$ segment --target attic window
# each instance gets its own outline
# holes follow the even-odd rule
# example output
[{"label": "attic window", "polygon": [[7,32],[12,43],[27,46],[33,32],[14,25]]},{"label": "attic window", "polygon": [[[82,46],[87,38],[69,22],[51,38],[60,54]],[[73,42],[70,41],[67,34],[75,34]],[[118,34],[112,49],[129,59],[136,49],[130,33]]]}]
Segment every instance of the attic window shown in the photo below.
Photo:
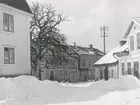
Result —
[{"label": "attic window", "polygon": [[137,49],[140,49],[140,33],[137,33]]},{"label": "attic window", "polygon": [[134,31],[136,28],[136,26],[134,26]]}]

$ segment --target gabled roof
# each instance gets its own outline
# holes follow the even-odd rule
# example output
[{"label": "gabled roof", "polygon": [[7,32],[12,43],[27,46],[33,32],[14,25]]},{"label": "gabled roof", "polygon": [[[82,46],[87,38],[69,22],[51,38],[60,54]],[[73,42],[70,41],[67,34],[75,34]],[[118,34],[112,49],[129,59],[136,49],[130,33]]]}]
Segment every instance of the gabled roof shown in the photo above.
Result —
[{"label": "gabled roof", "polygon": [[26,12],[32,14],[32,13],[28,4],[26,0],[0,0],[0,4],[6,4],[7,5],[15,8]]},{"label": "gabled roof", "polygon": [[74,52],[79,55],[93,55],[94,53],[88,50],[87,49],[87,48],[79,46],[69,46],[72,48],[73,52]]},{"label": "gabled roof", "polygon": [[125,45],[121,46],[119,46],[113,49],[108,53],[96,62],[94,65],[101,65],[108,64],[112,64],[117,62],[117,60],[116,55],[114,58],[114,53],[122,52],[128,50],[128,44],[126,43]]},{"label": "gabled roof", "polygon": [[70,46],[77,54],[82,55],[94,55],[94,52],[97,51],[99,55],[103,56],[104,55],[105,55],[103,52],[97,49],[93,48],[86,47],[78,46]]},{"label": "gabled roof", "polygon": [[128,34],[129,34],[134,23],[140,26],[140,17],[133,17],[131,20],[131,22],[125,34],[124,38],[127,38]]}]

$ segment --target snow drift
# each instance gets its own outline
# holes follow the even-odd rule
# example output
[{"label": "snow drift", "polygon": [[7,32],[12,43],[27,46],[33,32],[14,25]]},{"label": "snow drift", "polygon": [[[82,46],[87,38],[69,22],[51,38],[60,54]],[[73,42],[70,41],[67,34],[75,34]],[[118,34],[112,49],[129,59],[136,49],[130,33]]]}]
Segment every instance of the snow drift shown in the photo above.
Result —
[{"label": "snow drift", "polygon": [[62,103],[72,102],[89,101],[98,99],[103,96],[106,95],[111,92],[120,91],[124,91],[133,90],[139,88],[140,88],[140,83],[138,79],[132,76],[124,76],[117,80],[112,80],[87,83],[87,87],[86,84],[78,84],[78,87],[72,85],[74,84],[69,85],[69,83],[67,83],[63,86],[57,82],[52,82],[48,80],[44,81],[40,81],[34,77],[30,76],[18,76],[20,77],[12,78],[0,78],[0,100],[4,100],[7,99],[9,100],[0,102],[0,105],[9,105],[5,103],[10,103],[10,105],[33,105],[34,104],[41,105],[45,104]]},{"label": "snow drift", "polygon": [[132,90],[136,89],[140,87],[140,82],[136,77],[129,75],[125,76],[123,76],[119,79],[111,79],[107,81],[102,81],[96,82],[96,83],[91,85],[90,88],[94,88],[93,89],[97,88],[101,90],[115,91],[128,90]]}]

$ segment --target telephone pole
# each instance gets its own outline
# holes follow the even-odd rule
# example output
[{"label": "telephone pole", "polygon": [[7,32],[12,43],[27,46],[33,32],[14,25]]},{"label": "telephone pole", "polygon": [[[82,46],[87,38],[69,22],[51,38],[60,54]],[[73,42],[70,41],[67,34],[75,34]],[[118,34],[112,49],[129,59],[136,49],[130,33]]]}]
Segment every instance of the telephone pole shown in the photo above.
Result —
[{"label": "telephone pole", "polygon": [[106,45],[105,40],[106,42],[105,38],[108,37],[108,26],[102,26],[101,28],[100,26],[101,36],[102,38],[103,36],[103,42],[104,46],[103,44],[104,48],[104,53],[106,53]]}]

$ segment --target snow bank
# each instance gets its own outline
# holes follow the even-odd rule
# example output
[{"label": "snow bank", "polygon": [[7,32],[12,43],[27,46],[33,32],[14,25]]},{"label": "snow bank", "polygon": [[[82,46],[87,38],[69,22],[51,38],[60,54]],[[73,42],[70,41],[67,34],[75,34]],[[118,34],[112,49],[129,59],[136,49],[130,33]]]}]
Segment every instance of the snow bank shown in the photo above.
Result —
[{"label": "snow bank", "polygon": [[81,83],[83,82],[79,83],[71,83],[67,82],[65,83],[60,83],[60,85],[67,87],[85,87],[86,88],[90,86],[96,82],[85,82]]},{"label": "snow bank", "polygon": [[102,81],[96,82],[96,83],[91,85],[90,88],[94,88],[95,90],[95,88],[99,90],[103,91],[107,90],[105,91],[120,91],[124,90],[122,91],[127,90],[133,90],[139,88],[140,88],[140,82],[136,77],[129,75],[125,76],[123,76],[119,79],[111,79],[107,81]]},{"label": "snow bank", "polygon": [[9,104],[6,103],[10,103],[10,105],[32,105],[34,104],[39,105],[48,104],[59,103],[76,102],[85,101],[89,101],[98,99],[103,96],[108,94],[109,93],[117,91],[131,90],[135,89],[140,88],[140,83],[138,79],[132,76],[125,76],[121,78],[118,80],[114,80],[104,81],[94,82],[83,84],[71,84],[67,83],[65,84],[61,84],[57,82],[52,82],[48,80],[44,81],[40,81],[34,77],[30,76],[18,76],[20,77],[12,78],[7,78],[9,79],[4,78],[0,78],[0,88],[1,86],[0,93],[0,100],[5,100],[7,99],[9,101],[0,101],[0,105],[9,105]]}]

